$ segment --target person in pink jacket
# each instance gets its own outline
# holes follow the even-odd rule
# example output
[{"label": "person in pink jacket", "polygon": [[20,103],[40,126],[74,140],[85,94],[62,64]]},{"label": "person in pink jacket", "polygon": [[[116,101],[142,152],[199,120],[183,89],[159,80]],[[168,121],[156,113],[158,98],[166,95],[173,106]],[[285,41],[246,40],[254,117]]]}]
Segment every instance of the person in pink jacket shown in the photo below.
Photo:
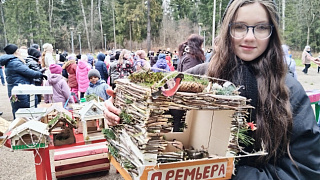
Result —
[{"label": "person in pink jacket", "polygon": [[60,66],[56,64],[51,64],[49,67],[49,69],[51,73],[48,77],[48,79],[46,82],[45,86],[52,86],[53,90],[53,94],[46,94],[44,95],[45,103],[53,103],[62,102],[64,106],[66,102],[69,98],[69,103],[74,103],[74,99],[72,98],[70,98],[71,93],[68,85],[66,81],[64,80],[62,75],[61,74],[62,70],[61,66]]},{"label": "person in pink jacket", "polygon": [[87,64],[88,59],[86,55],[82,55],[81,58],[81,59],[78,63],[78,65],[76,71],[76,77],[78,84],[78,90],[80,93],[80,98],[83,98],[84,96],[84,94],[89,86],[89,82],[90,82],[88,78],[87,78],[89,70],[91,69],[88,63]]},{"label": "person in pink jacket", "polygon": [[63,69],[67,69],[66,70],[68,74],[68,84],[70,88],[70,91],[74,93],[75,94],[74,99],[76,103],[78,96],[78,83],[76,77],[76,72],[77,66],[75,58],[76,60],[76,58],[74,54],[67,56],[68,61],[62,66]]}]

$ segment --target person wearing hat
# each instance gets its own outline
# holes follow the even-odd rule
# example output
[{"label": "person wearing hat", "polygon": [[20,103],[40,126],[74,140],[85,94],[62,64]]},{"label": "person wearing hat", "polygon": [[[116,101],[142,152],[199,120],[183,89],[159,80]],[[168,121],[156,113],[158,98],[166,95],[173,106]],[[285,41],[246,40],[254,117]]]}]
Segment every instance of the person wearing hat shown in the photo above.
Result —
[{"label": "person wearing hat", "polygon": [[32,70],[25,64],[23,59],[20,58],[20,54],[18,48],[15,44],[7,44],[9,45],[5,46],[4,50],[6,54],[1,56],[0,59],[0,65],[5,67],[6,80],[7,82],[8,96],[10,99],[11,104],[12,108],[13,117],[15,118],[15,112],[20,108],[29,108],[30,106],[30,100],[29,95],[17,95],[17,100],[15,101],[12,97],[11,99],[12,93],[13,86],[14,87],[19,85],[17,84],[33,84],[33,79],[37,78],[41,78],[47,79],[47,76],[43,75],[41,72]]},{"label": "person wearing hat", "polygon": [[[45,68],[41,68],[41,63],[40,65],[39,59],[41,55],[40,51],[34,48],[29,48],[28,51],[28,55],[26,59],[25,60],[27,66],[31,69],[35,71],[38,71],[42,73],[43,74],[46,69]],[[37,86],[41,86],[43,81],[43,79],[41,78],[35,78],[34,80],[34,84]],[[41,94],[38,94],[37,97],[37,99],[38,105],[41,101]]]},{"label": "person wearing hat", "polygon": [[105,56],[106,58],[105,54],[101,53],[100,52],[97,56],[97,62],[95,63],[95,67],[99,72],[101,76],[101,78],[99,78],[107,82],[109,76],[108,73],[108,69],[105,62]]},{"label": "person wearing hat", "polygon": [[71,97],[71,92],[67,83],[64,79],[62,75],[61,76],[62,71],[62,67],[59,65],[55,64],[51,64],[49,67],[50,73],[51,73],[48,78],[48,80],[45,84],[45,86],[52,86],[53,90],[53,94],[45,94],[44,97],[45,103],[53,103],[62,102],[64,106],[65,104],[68,100],[68,103],[74,103],[74,99],[68,97]]},{"label": "person wearing hat", "polygon": [[105,100],[109,99],[110,96],[108,95],[106,91],[107,89],[111,89],[109,85],[103,80],[99,79],[101,78],[99,71],[95,69],[91,69],[88,74],[88,78],[90,82],[89,86],[85,93],[85,97],[87,95],[94,94],[104,99]]}]

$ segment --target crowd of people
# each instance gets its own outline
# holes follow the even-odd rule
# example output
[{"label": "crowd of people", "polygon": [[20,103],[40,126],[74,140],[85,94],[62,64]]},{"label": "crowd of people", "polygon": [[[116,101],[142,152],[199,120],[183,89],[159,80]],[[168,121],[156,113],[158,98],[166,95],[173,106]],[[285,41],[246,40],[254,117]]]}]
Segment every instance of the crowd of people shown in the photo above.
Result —
[{"label": "crowd of people", "polygon": [[[27,48],[24,46],[19,48],[14,44],[8,44],[3,50],[7,53],[0,57],[0,65],[5,67],[5,76],[1,67],[1,81],[4,87],[7,80],[8,90],[8,94],[12,108],[13,118],[16,112],[20,108],[26,108],[30,107],[29,95],[12,95],[12,89],[20,84],[32,84],[36,86],[53,86],[53,94],[36,95],[35,108],[43,99],[45,103],[54,103],[61,102],[65,107],[69,104],[78,102],[87,95],[94,94],[105,100],[109,97],[106,92],[106,89],[114,89],[116,85],[115,80],[127,77],[135,71],[150,70],[157,72],[162,71],[166,72],[173,71],[177,68],[178,57],[178,53],[171,53],[170,49],[164,50],[159,50],[156,54],[152,51],[147,53],[143,50],[132,52],[126,49],[122,49],[95,54],[69,54],[65,51],[60,53],[54,53],[53,45],[49,43],[45,43],[42,47],[42,53],[38,44],[34,44]],[[4,78],[6,76],[6,82]]]}]

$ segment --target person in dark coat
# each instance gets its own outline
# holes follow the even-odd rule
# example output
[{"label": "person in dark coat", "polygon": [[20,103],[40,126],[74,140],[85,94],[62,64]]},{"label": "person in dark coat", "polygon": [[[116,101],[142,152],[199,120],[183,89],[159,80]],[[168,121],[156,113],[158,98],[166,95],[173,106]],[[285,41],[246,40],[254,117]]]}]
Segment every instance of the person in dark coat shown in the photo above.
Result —
[{"label": "person in dark coat", "polygon": [[100,52],[97,56],[97,60],[98,59],[96,63],[95,64],[95,70],[96,68],[99,72],[101,76],[101,79],[105,81],[106,83],[108,79],[108,70],[106,65],[104,61],[105,59],[105,54],[101,53]]},{"label": "person in dark coat", "polygon": [[12,91],[13,87],[17,86],[20,84],[33,84],[33,79],[38,78],[43,78],[47,79],[48,78],[39,71],[35,71],[31,69],[25,64],[23,58],[21,61],[20,56],[20,54],[17,46],[13,44],[8,44],[4,49],[4,50],[7,54],[1,56],[0,59],[0,65],[5,67],[6,80],[7,82],[8,96],[10,99],[14,120],[15,118],[15,112],[20,108],[29,108],[30,106],[30,102],[29,95],[12,95]]},{"label": "person in dark coat", "polygon": [[[43,74],[46,69],[45,68],[41,68],[41,64],[39,62],[39,57],[41,56],[40,51],[34,48],[29,48],[28,51],[28,56],[25,60],[27,66],[31,69],[35,71],[38,71],[42,73]],[[37,86],[41,86],[43,82],[43,79],[41,78],[35,78],[34,80],[34,84]],[[41,94],[38,94],[37,97],[38,105],[41,101]]]}]

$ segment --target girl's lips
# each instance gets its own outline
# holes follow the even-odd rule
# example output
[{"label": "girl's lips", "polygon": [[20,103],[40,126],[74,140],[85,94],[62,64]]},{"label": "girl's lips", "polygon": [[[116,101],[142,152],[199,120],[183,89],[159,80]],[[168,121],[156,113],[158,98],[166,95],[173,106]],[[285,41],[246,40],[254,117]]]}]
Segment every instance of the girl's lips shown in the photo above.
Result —
[{"label": "girl's lips", "polygon": [[252,50],[256,47],[250,46],[240,45],[242,46],[239,46],[245,50]]}]

